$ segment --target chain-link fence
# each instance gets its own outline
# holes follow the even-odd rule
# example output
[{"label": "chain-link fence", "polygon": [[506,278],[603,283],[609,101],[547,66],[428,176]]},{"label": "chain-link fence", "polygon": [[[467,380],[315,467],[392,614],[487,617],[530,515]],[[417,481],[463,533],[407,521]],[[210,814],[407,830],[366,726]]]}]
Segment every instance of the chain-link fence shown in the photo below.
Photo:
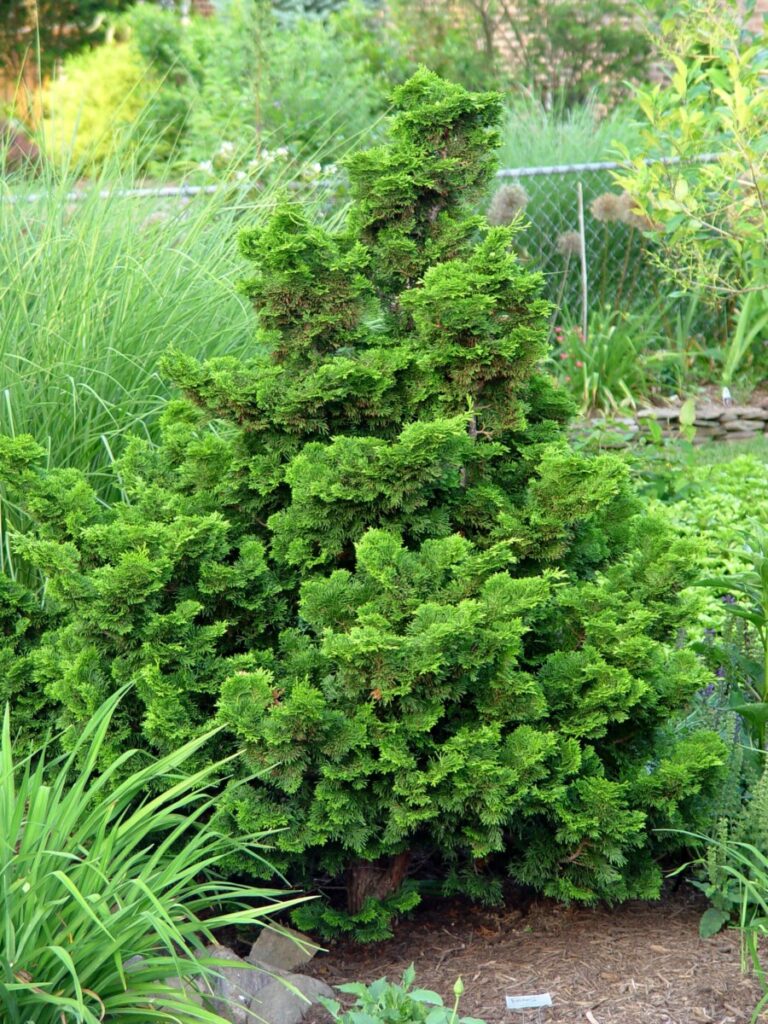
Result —
[{"label": "chain-link fence", "polygon": [[[672,318],[681,302],[671,294],[672,290],[653,260],[653,244],[643,229],[644,221],[633,212],[630,198],[618,190],[612,174],[622,164],[609,162],[504,169],[498,172],[498,191],[489,208],[489,217],[505,223],[518,209],[525,213],[525,225],[518,239],[522,256],[545,275],[547,296],[559,308],[562,320],[579,323],[583,314],[583,296],[579,207],[579,187],[583,197],[584,246],[587,271],[587,306],[590,316],[599,309],[644,310],[662,307]],[[100,191],[104,199],[117,195],[133,199],[182,200],[226,189],[239,195],[245,216],[252,197],[249,186],[220,183],[207,185],[185,185]],[[721,330],[723,317],[701,305],[696,315],[696,329],[710,335]],[[337,180],[325,177],[315,191],[327,197],[327,205],[338,212],[339,196]],[[42,193],[29,193],[21,197],[0,196],[5,201],[31,203],[43,198]],[[85,198],[85,191],[69,193],[67,202]],[[715,160],[718,156],[710,154],[698,158],[704,162]],[[666,158],[658,162],[676,164],[678,158]]]},{"label": "chain-link fence", "polygon": [[[563,318],[577,323],[581,320],[583,303],[579,206],[579,187],[583,197],[584,246],[587,271],[587,302],[590,313],[603,306],[623,310],[647,310],[652,306],[663,306],[672,311],[681,300],[672,296],[672,289],[653,260],[653,243],[643,229],[648,222],[633,212],[631,198],[620,191],[611,173],[622,166],[612,162],[505,169],[498,172],[499,189],[489,208],[489,217],[504,220],[504,215],[522,207],[526,223],[518,239],[521,251],[531,265],[545,273],[547,296],[561,308]],[[711,329],[720,317],[702,306],[697,315],[699,329]],[[718,158],[714,154],[699,158],[707,163]]]}]

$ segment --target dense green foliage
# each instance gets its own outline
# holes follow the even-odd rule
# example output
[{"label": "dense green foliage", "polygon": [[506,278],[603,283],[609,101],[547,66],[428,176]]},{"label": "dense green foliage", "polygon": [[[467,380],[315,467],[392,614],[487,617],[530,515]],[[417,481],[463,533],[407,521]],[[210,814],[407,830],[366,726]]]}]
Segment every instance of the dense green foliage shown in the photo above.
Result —
[{"label": "dense green foliage", "polygon": [[[729,747],[727,773],[717,792],[710,797],[702,835],[689,840],[698,851],[694,866],[694,882],[713,904],[701,920],[702,934],[712,934],[730,921],[750,922],[763,914],[765,876],[763,863],[768,851],[768,774],[765,767],[765,703],[766,597],[765,538],[760,525],[768,514],[768,441],[758,438],[747,446],[749,454],[739,454],[745,443],[710,445],[700,449],[670,444],[660,453],[651,448],[632,457],[643,479],[669,478],[667,485],[653,490],[664,496],[665,504],[657,506],[684,536],[696,538],[704,558],[699,625],[690,630],[710,681],[694,698],[684,728],[716,728]],[[665,454],[666,466],[658,460]]]},{"label": "dense green foliage", "polygon": [[585,101],[591,93],[613,103],[631,81],[644,77],[648,69],[653,48],[651,35],[644,30],[643,21],[647,18],[649,5],[636,3],[632,0],[596,0],[588,4],[573,0],[519,0],[513,5],[497,0],[417,0],[415,6],[441,10],[445,19],[463,13],[465,23],[472,26],[478,39],[482,40],[484,57],[491,65],[495,64],[503,79],[510,75],[514,84],[519,83],[548,106],[561,103],[567,107]]},{"label": "dense green foliage", "polygon": [[108,738],[114,757],[140,734],[148,746],[166,752],[220,722],[219,748],[243,750],[243,771],[263,778],[226,791],[219,803],[220,822],[239,833],[284,826],[275,837],[276,864],[305,885],[346,876],[347,910],[322,904],[301,919],[323,929],[354,926],[369,938],[383,933],[388,915],[417,898],[406,877],[427,859],[445,880],[445,889],[495,899],[500,869],[560,899],[619,900],[659,892],[657,827],[694,821],[697,803],[718,777],[724,747],[713,733],[676,734],[662,729],[703,683],[696,657],[678,643],[690,611],[680,592],[695,575],[696,547],[642,509],[619,457],[579,455],[565,438],[572,401],[543,373],[551,308],[540,296],[542,281],[514,255],[514,227],[490,227],[472,212],[492,173],[501,103],[495,93],[471,94],[423,69],[397,91],[389,142],[349,159],[353,206],[345,231],[316,227],[297,207],[284,204],[267,224],[241,233],[241,252],[255,267],[243,288],[259,314],[255,355],[198,361],[178,349],[165,366],[187,397],[168,405],[159,448],[137,439],[115,468],[123,499],[106,508],[77,471],[41,469],[42,454],[28,437],[3,441],[3,473],[36,526],[16,544],[21,556],[45,575],[47,608],[55,621],[26,663],[26,672],[65,722],[84,723],[106,695],[130,681],[135,686]]},{"label": "dense green foliage", "polygon": [[[113,38],[102,47],[69,60],[63,72],[44,89],[45,131],[50,153],[59,163],[73,156],[88,167],[99,166],[115,150],[156,171],[169,167],[178,170],[214,158],[223,143],[233,157],[253,158],[262,149],[289,146],[296,157],[334,159],[371,131],[385,107],[386,87],[372,60],[367,12],[356,8],[331,19],[298,18],[285,25],[264,5],[251,0],[229,5],[213,18],[195,17],[185,26],[174,11],[151,4],[138,4],[117,22]],[[116,136],[124,128],[120,146]]]},{"label": "dense green foliage", "polygon": [[329,160],[350,149],[357,136],[368,133],[385,106],[385,91],[376,75],[362,39],[348,28],[365,27],[367,15],[363,8],[344,19],[298,18],[285,25],[275,18],[264,4],[248,2],[228,5],[215,19],[195,19],[186,29],[171,12],[149,7],[137,7],[126,21],[130,36],[160,88],[151,115],[159,127],[166,111],[171,110],[179,132],[176,157],[186,161],[210,159],[224,141],[244,152],[265,145],[272,149],[284,146],[313,159],[319,150]]},{"label": "dense green foliage", "polygon": [[[731,458],[713,463],[693,456],[671,462],[667,470],[674,478],[675,487],[674,500],[665,503],[665,516],[685,535],[698,540],[703,567],[702,576],[719,576],[739,573],[749,566],[748,554],[744,549],[744,532],[751,519],[764,523],[768,520],[768,445],[762,441],[762,450],[741,455],[742,444],[737,443],[733,446],[725,446]],[[707,601],[706,625],[721,626],[725,614],[716,595]]]},{"label": "dense green foliage", "polygon": [[[252,926],[297,900],[278,902],[279,892],[228,882],[216,873],[232,843],[203,824],[216,798],[211,783],[228,767],[210,762],[198,772],[191,767],[212,734],[204,734],[165,757],[148,759],[143,752],[129,749],[102,771],[105,738],[122,696],[117,692],[95,712],[73,740],[71,754],[58,758],[45,749],[30,753],[12,739],[16,724],[6,712],[0,733],[0,902],[4,912],[0,935],[0,1009],[4,1024],[43,1024],[147,1021],[227,1024],[189,994],[198,983],[204,991],[221,965],[204,949],[222,925]],[[243,837],[240,852],[259,861],[258,837]]]},{"label": "dense green foliage", "polygon": [[[325,2],[269,4],[259,0],[234,0],[220,4],[215,18],[194,17],[184,25],[176,12],[148,3],[138,4],[117,21],[112,43],[99,51],[99,60],[70,60],[46,94],[50,119],[58,123],[56,136],[63,141],[79,135],[78,149],[87,150],[96,123],[107,137],[110,117],[123,121],[127,107],[142,106],[134,139],[151,165],[209,160],[223,141],[240,149],[290,147],[297,152],[323,149],[332,160],[376,128],[392,86],[401,83],[422,64],[470,88],[502,88],[512,106],[530,106],[526,120],[547,119],[568,134],[571,115],[581,121],[581,102],[588,99],[586,119],[591,120],[599,87],[632,77],[628,66],[610,73],[594,52],[608,53],[602,34],[622,22],[587,12],[587,24],[579,24],[573,2],[551,4],[550,21],[544,24],[532,4],[526,11],[526,45],[522,65],[502,58],[495,43],[491,59],[478,45],[485,31],[471,12],[441,4],[396,0],[383,4]],[[544,67],[560,69],[564,82],[539,82]],[[499,10],[493,21],[493,33],[510,34],[506,16]],[[607,125],[596,129],[605,149],[615,138]],[[586,160],[596,144],[592,138],[579,146],[578,159]],[[624,30],[643,48],[646,34],[625,26]],[[114,85],[124,82],[124,95],[112,96]],[[618,124],[618,138],[631,141],[622,124]],[[514,163],[519,157],[513,136],[510,154]],[[606,0],[606,7],[621,8],[614,0]],[[582,57],[581,48],[590,48],[591,57]],[[541,162],[553,162],[551,150]]]}]

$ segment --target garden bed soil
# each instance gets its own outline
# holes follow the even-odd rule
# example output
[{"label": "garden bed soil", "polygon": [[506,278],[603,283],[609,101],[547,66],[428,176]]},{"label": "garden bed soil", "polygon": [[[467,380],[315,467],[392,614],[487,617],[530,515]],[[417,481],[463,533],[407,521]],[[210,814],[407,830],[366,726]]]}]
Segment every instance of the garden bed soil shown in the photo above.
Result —
[{"label": "garden bed soil", "polygon": [[[613,909],[568,908],[546,901],[533,902],[527,909],[478,909],[459,902],[433,910],[424,910],[397,925],[393,939],[369,946],[339,940],[305,969],[332,985],[359,980],[367,983],[383,975],[395,981],[412,961],[416,966],[416,985],[438,991],[448,1003],[458,975],[466,986],[459,1013],[484,1019],[489,1024],[626,1024],[749,1024],[760,991],[755,979],[742,973],[738,933],[731,931],[703,941],[698,934],[698,921],[705,906],[692,893],[680,891],[657,903],[632,903]],[[551,992],[553,1009],[520,1013],[505,1010],[505,996]],[[324,1010],[314,1006],[304,1024],[323,1024],[331,1018]]]}]

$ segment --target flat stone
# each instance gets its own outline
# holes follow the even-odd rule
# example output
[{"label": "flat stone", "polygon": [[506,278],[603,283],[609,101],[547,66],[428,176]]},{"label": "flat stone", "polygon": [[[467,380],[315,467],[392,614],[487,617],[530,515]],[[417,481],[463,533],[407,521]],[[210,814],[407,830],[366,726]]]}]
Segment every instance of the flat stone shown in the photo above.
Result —
[{"label": "flat stone", "polygon": [[[269,1024],[299,1024],[312,1005],[319,1003],[319,997],[334,998],[333,990],[321,980],[300,974],[291,974],[283,981],[276,980],[259,991],[250,1004],[251,1013]],[[233,1024],[241,1024],[238,1020]]]},{"label": "flat stone", "polygon": [[695,407],[695,418],[694,423],[702,422],[719,421],[724,411],[723,406],[709,405]]},{"label": "flat stone", "polygon": [[637,412],[638,419],[645,418],[653,418],[659,420],[678,420],[680,415],[680,408],[658,407],[659,408],[642,409]]},{"label": "flat stone", "polygon": [[247,959],[252,962],[263,962],[279,968],[284,971],[291,971],[309,962],[320,948],[305,935],[288,928],[274,926],[269,928],[264,927],[252,946]]},{"label": "flat stone", "polygon": [[761,406],[753,405],[746,405],[742,406],[733,406],[729,411],[735,413],[737,418],[742,419],[768,419],[768,409]]},{"label": "flat stone", "polygon": [[749,419],[743,418],[737,420],[729,421],[724,424],[726,431],[746,431],[761,432],[765,429],[765,425],[764,421],[756,419]]}]

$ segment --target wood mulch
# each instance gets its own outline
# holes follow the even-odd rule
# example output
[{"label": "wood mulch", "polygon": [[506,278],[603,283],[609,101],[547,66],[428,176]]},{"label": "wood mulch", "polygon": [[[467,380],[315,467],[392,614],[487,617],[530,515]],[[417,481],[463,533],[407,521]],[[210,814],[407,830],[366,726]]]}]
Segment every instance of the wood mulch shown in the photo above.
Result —
[{"label": "wood mulch", "polygon": [[[481,1018],[491,1024],[702,1024],[749,1024],[760,990],[755,978],[742,974],[738,933],[730,931],[704,941],[698,937],[698,920],[705,907],[694,894],[682,890],[657,903],[631,903],[615,909],[567,907],[539,900],[525,908],[478,909],[459,902],[420,912],[397,925],[393,939],[367,946],[341,940],[303,969],[334,986],[349,981],[369,982],[383,975],[395,981],[412,961],[415,965],[417,986],[436,990],[451,1003],[453,985],[459,975],[466,986],[459,1013]],[[553,1009],[520,1013],[505,1010],[505,996],[551,992]],[[325,1024],[330,1018],[323,1009],[313,1008],[307,1024]]]}]

